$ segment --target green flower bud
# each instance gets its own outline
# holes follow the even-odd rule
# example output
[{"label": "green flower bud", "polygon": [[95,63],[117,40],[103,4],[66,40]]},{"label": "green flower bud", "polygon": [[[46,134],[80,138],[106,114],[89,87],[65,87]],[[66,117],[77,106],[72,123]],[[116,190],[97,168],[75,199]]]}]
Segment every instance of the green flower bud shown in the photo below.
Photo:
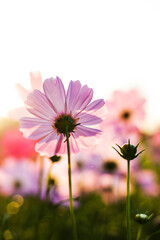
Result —
[{"label": "green flower bud", "polygon": [[115,149],[119,155],[123,158],[129,161],[134,159],[135,158],[145,150],[140,151],[142,152],[137,153],[137,148],[139,144],[139,143],[135,146],[130,144],[130,140],[128,140],[128,144],[124,144],[121,148],[118,144],[115,144],[119,147],[120,151],[120,152],[116,149],[113,147],[114,151]]},{"label": "green flower bud", "polygon": [[135,215],[135,218],[136,222],[141,223],[139,224],[144,224],[148,222],[153,215],[152,213],[149,217],[145,212],[145,214],[141,213],[139,213]]},{"label": "green flower bud", "polygon": [[61,160],[61,156],[53,155],[55,156],[50,157],[50,160],[53,162],[57,162]]}]

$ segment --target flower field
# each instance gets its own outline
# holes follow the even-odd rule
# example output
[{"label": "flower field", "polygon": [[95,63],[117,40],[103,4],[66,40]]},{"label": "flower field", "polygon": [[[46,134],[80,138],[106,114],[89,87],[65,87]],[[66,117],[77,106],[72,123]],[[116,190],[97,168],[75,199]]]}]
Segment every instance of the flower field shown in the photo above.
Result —
[{"label": "flower field", "polygon": [[8,113],[8,117],[0,119],[0,239],[5,240],[13,239],[18,240],[59,240],[63,239],[98,240],[115,240],[128,239],[145,240],[149,239],[160,240],[160,234],[160,128],[156,127],[152,132],[143,129],[143,125],[146,117],[146,105],[147,100],[136,88],[125,91],[115,90],[110,98],[93,100],[93,90],[86,85],[82,86],[79,81],[71,81],[66,90],[60,78],[52,78],[42,81],[41,73],[31,73],[31,91],[24,89],[21,85],[17,85],[17,89],[20,96],[24,101],[24,109],[14,109]]}]

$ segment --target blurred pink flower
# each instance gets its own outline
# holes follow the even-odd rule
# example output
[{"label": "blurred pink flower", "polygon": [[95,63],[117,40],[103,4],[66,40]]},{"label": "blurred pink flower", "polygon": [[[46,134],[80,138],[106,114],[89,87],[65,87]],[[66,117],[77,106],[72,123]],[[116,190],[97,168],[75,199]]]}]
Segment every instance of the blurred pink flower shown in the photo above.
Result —
[{"label": "blurred pink flower", "polygon": [[153,135],[149,136],[148,137],[147,141],[149,153],[150,153],[150,159],[154,161],[156,164],[160,164],[160,129],[158,129]]},{"label": "blurred pink flower", "polygon": [[132,126],[138,126],[138,125],[144,118],[145,114],[144,107],[145,99],[140,97],[138,91],[136,90],[131,90],[127,92],[119,91],[115,91],[113,94],[112,100],[106,102],[106,105],[108,109],[108,122],[116,123],[121,124],[119,125],[123,127]]},{"label": "blurred pink flower", "polygon": [[30,72],[30,76],[31,88],[30,90],[25,89],[21,84],[17,83],[16,86],[17,91],[19,95],[23,102],[24,101],[27,99],[28,94],[34,90],[35,89],[39,89],[37,90],[43,91],[43,85],[41,73],[38,71],[36,72]]},{"label": "blurred pink flower", "polygon": [[[27,109],[34,117],[25,117],[20,120],[21,130],[26,138],[32,139],[39,140],[35,147],[36,151],[37,151],[43,155],[52,156],[58,153],[62,154],[66,153],[66,144],[62,143],[66,140],[66,125],[68,128],[68,132],[70,135],[70,143],[71,151],[74,153],[79,151],[79,147],[90,147],[97,142],[97,140],[101,134],[101,132],[98,128],[98,124],[102,121],[102,118],[106,116],[105,109],[104,100],[101,99],[91,102],[93,95],[93,90],[86,85],[82,86],[79,81],[71,81],[69,85],[68,89],[66,93],[65,92],[64,86],[60,78],[56,77],[55,79],[51,78],[44,81],[43,87],[44,93],[38,90],[34,90],[33,93],[29,94],[25,102]],[[91,125],[97,125],[97,128],[93,128],[87,127]]]},{"label": "blurred pink flower", "polygon": [[137,172],[133,175],[135,181],[144,192],[146,194],[152,196],[157,196],[159,193],[159,188],[157,176],[155,172],[151,170],[145,169],[147,170],[141,170]]},{"label": "blurred pink flower", "polygon": [[[38,71],[34,72],[30,72],[30,77],[31,89],[29,90],[25,89],[21,84],[17,83],[16,85],[16,89],[18,93],[18,94],[22,101],[25,101],[27,99],[27,95],[35,89],[37,89],[41,91],[43,91],[43,83],[41,73]],[[8,112],[9,119],[10,118],[14,120],[19,120],[20,117],[29,116],[30,116],[29,112],[27,111],[25,107],[21,107],[14,109]]]},{"label": "blurred pink flower", "polygon": [[101,124],[101,129],[103,133],[103,137],[98,147],[99,151],[104,155],[104,157],[108,155],[112,155],[113,149],[110,148],[112,147],[107,147],[107,145],[109,146],[113,146],[116,142],[120,145],[127,143],[129,138],[133,145],[135,145],[139,142],[141,137],[141,133],[138,125],[144,117],[144,105],[145,99],[141,98],[136,90],[131,90],[127,92],[119,91],[115,91],[111,100],[107,101],[106,104],[108,112],[108,116]]},{"label": "blurred pink flower", "polygon": [[2,135],[0,140],[1,152],[1,156],[3,159],[9,157],[11,157],[17,160],[22,160],[20,159],[25,158],[34,159],[37,154],[35,151],[35,141],[24,138],[22,133],[21,133],[19,129],[13,128],[12,128],[4,131]]},{"label": "blurred pink flower", "polygon": [[[106,203],[115,202],[126,197],[126,179],[124,176],[114,175],[107,174],[103,174],[99,176],[99,192],[101,196],[103,201]],[[131,194],[133,190],[133,187],[131,184]]]},{"label": "blurred pink flower", "polygon": [[8,195],[19,194],[23,195],[30,194],[37,194],[38,192],[38,177],[39,169],[37,163],[37,162],[28,161],[27,159],[21,159],[23,160],[17,162],[14,158],[7,158],[3,165],[1,166],[0,171],[0,193],[4,195]]},{"label": "blurred pink flower", "polygon": [[[81,171],[77,171],[75,162],[73,160],[72,171],[72,187],[73,197],[75,198],[85,193],[89,193],[97,190],[98,189],[98,185],[99,173],[92,169],[88,169],[86,168]],[[68,177],[68,173],[67,160],[66,156],[63,156],[63,159],[59,162],[54,164],[52,171],[52,175],[57,187],[57,192],[62,201],[63,200],[69,199],[69,192]]]}]

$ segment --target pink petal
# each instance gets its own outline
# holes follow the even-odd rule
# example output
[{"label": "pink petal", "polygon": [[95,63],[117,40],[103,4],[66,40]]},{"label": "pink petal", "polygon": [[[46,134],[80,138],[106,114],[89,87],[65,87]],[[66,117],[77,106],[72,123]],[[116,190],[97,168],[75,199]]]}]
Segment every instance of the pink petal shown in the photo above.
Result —
[{"label": "pink petal", "polygon": [[56,146],[55,153],[55,154],[59,153],[59,152],[61,148],[61,146],[63,143],[62,144],[63,138],[63,137],[62,133],[59,137],[59,139]]},{"label": "pink petal", "polygon": [[67,111],[68,115],[71,111],[73,112],[74,107],[77,101],[77,99],[79,95],[81,87],[82,87],[80,81],[70,81],[68,88],[66,101],[67,105]]},{"label": "pink petal", "polygon": [[73,133],[73,135],[76,140],[78,147],[81,148],[81,147],[84,148],[90,148],[97,144],[101,136],[100,134],[95,135],[91,136],[92,135],[88,136],[85,136],[85,134],[81,135],[83,134],[79,135],[80,134],[76,131],[77,132]]},{"label": "pink petal", "polygon": [[62,82],[60,78],[56,77],[56,79],[51,78],[44,81],[43,88],[46,95],[48,99],[52,105],[53,109],[59,114],[63,114],[65,111],[65,90]]},{"label": "pink petal", "polygon": [[50,104],[48,100],[44,94],[38,90],[34,90],[33,93],[31,93],[29,94],[25,103],[27,106],[27,110],[34,115],[43,119],[49,120],[47,119],[53,119],[56,115],[56,114]]},{"label": "pink petal", "polygon": [[35,146],[35,150],[38,152],[42,155],[48,155],[46,156],[50,157],[56,154],[57,143],[59,140],[61,136],[62,135],[58,135],[54,133],[51,133],[49,134],[38,142]]},{"label": "pink petal", "polygon": [[69,139],[70,143],[70,149],[72,153],[76,153],[79,152],[79,147],[76,140],[72,134],[71,132],[71,135]]},{"label": "pink petal", "polygon": [[[57,144],[56,149],[56,154],[67,154],[67,142],[65,142],[66,137],[65,136],[61,134],[61,135]],[[77,153],[79,150],[79,148],[75,139],[73,135],[72,134],[71,132],[69,139],[70,147],[70,152],[73,153]]]},{"label": "pink petal", "polygon": [[79,81],[74,81],[76,82],[71,81],[68,88],[67,95],[67,113],[70,113],[71,110],[73,117],[80,112],[85,109],[88,104],[89,104],[92,99],[93,95],[93,90],[86,85],[85,84],[82,88]]},{"label": "pink petal", "polygon": [[95,111],[102,107],[105,103],[103,99],[100,99],[96,100],[91,103],[87,106],[85,110],[87,111],[91,111],[92,109],[92,111],[95,110]]},{"label": "pink petal", "polygon": [[95,136],[101,134],[101,131],[97,129],[87,127],[85,126],[79,125],[77,126],[75,131],[77,136],[85,136],[83,137]]},{"label": "pink petal", "polygon": [[78,123],[81,123],[83,125],[92,125],[97,124],[103,121],[102,120],[102,119],[96,116],[90,115],[91,114],[82,113],[80,114],[78,114],[78,119],[79,117]]},{"label": "pink petal", "polygon": [[46,120],[39,118],[35,118],[25,117],[20,119],[20,124],[21,128],[31,128],[37,126],[52,126],[52,121]]},{"label": "pink petal", "polygon": [[54,132],[57,133],[56,130],[54,130],[50,122],[42,119],[30,118],[22,118],[21,120],[20,118],[20,123],[21,129],[19,129],[23,132],[23,136],[30,139],[35,140],[37,140],[49,134]]},{"label": "pink petal", "polygon": [[89,114],[97,116],[102,119],[105,119],[107,116],[107,108],[103,99],[99,99],[94,101],[86,107],[85,111]]},{"label": "pink petal", "polygon": [[7,115],[8,115],[9,118],[16,121],[20,119],[22,117],[27,116],[25,117],[30,116],[32,116],[27,110],[25,107],[20,107],[9,111]]},{"label": "pink petal", "polygon": [[37,89],[41,91],[42,93],[43,91],[43,83],[41,73],[38,71],[34,72],[30,72],[31,85],[32,89],[32,90]]},{"label": "pink petal", "polygon": [[55,131],[51,126],[47,127],[49,126],[45,126],[36,128],[28,129],[28,131],[24,131],[24,137],[29,138],[27,139],[37,140],[44,137],[49,134],[52,133],[58,134],[57,133],[56,129]]},{"label": "pink petal", "polygon": [[23,101],[25,101],[26,100],[29,93],[29,91],[24,88],[24,87],[17,83],[16,85],[16,89],[18,93],[18,94],[22,100]]},{"label": "pink petal", "polygon": [[67,152],[67,143],[63,141],[65,141],[65,139],[64,135],[61,134],[61,136],[57,144],[56,150],[56,154],[66,154]]}]

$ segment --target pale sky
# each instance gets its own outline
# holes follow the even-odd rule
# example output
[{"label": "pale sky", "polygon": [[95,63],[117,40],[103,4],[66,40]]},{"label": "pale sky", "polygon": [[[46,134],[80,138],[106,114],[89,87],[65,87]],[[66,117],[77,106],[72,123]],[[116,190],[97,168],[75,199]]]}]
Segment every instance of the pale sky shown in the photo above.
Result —
[{"label": "pale sky", "polygon": [[160,98],[160,0],[135,0],[131,1],[117,0],[50,0],[0,0],[0,77],[1,81],[0,92],[0,116],[5,116],[9,110],[22,105],[22,104],[15,90],[15,84],[18,83],[29,89],[29,72],[38,70],[41,71],[43,78],[59,76],[64,82],[66,87],[70,80],[80,80],[82,84],[86,84],[94,89],[94,94],[95,98],[103,98],[106,100],[110,97],[113,91],[118,89],[122,90],[134,88],[138,88],[143,97],[147,97],[147,111],[146,126],[153,127],[160,125],[160,112],[159,108]]}]

